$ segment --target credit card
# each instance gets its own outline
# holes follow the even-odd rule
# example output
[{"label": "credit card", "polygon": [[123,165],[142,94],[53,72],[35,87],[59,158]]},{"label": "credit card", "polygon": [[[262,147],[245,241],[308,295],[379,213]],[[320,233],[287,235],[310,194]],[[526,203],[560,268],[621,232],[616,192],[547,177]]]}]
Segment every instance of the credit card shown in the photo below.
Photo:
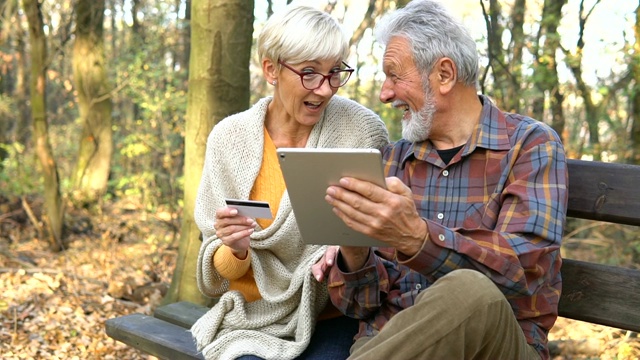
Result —
[{"label": "credit card", "polygon": [[237,209],[239,214],[243,216],[254,218],[258,218],[271,219],[273,218],[268,202],[260,201],[248,200],[230,199],[226,199],[226,204],[230,207]]}]

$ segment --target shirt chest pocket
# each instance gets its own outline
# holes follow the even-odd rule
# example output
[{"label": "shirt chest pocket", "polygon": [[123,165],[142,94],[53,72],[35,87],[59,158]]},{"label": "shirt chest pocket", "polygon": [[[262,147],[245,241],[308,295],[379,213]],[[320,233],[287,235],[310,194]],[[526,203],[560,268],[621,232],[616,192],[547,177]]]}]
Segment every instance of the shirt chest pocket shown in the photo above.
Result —
[{"label": "shirt chest pocket", "polygon": [[465,212],[465,218],[462,224],[462,227],[468,229],[476,229],[480,228],[489,229],[494,229],[497,223],[499,217],[501,205],[500,194],[496,193],[492,193],[484,203],[472,203]]}]

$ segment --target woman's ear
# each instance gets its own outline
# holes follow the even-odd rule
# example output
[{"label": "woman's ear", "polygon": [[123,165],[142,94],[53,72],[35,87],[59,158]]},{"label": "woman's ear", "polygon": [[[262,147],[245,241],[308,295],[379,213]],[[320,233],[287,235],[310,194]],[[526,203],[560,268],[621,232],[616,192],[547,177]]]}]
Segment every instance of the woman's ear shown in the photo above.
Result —
[{"label": "woman's ear", "polygon": [[262,68],[265,79],[269,84],[273,84],[277,80],[278,74],[278,66],[271,59],[265,58],[262,61]]},{"label": "woman's ear", "polygon": [[437,71],[437,79],[439,86],[441,92],[448,92],[454,87],[457,82],[457,69],[455,64],[451,58],[443,57],[436,62],[435,68]]}]

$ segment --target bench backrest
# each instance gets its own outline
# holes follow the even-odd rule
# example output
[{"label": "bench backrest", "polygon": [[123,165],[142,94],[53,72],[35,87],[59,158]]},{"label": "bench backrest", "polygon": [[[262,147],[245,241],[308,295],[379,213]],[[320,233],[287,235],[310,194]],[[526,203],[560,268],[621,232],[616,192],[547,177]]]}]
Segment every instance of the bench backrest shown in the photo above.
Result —
[{"label": "bench backrest", "polygon": [[[640,270],[603,265],[569,259],[564,259],[562,268],[563,288],[559,306],[559,316],[640,332]],[[568,217],[602,221],[621,224],[640,226],[640,166],[577,160],[568,160],[569,186]]]}]

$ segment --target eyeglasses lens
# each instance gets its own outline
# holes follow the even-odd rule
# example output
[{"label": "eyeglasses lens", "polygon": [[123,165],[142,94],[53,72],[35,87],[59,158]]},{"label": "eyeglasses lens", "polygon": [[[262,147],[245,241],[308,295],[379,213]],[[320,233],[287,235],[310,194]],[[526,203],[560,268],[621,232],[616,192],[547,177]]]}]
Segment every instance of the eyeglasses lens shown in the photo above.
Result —
[{"label": "eyeglasses lens", "polygon": [[[316,73],[312,74],[308,74],[303,76],[303,84],[305,88],[310,89],[315,89],[320,87],[322,82],[325,78],[323,75]],[[337,71],[329,77],[329,85],[335,88],[343,86],[348,80],[350,76],[350,72],[346,71]]]}]

